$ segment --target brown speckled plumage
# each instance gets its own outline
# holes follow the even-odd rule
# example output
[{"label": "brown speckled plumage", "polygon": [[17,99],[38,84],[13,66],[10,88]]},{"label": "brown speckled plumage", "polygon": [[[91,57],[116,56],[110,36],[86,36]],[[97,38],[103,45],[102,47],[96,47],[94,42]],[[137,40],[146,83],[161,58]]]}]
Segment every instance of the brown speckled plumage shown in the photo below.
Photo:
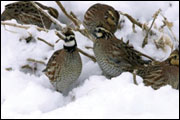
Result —
[{"label": "brown speckled plumage", "polygon": [[162,62],[157,62],[151,65],[145,66],[147,67],[139,68],[139,71],[138,69],[137,74],[141,76],[143,79],[143,81],[146,86],[150,86],[154,89],[158,89],[163,86],[167,85],[171,85],[174,89],[179,89],[179,51],[175,50],[176,51],[173,51],[168,59]]},{"label": "brown speckled plumage", "polygon": [[113,77],[115,77],[119,75],[124,71],[128,71],[132,72],[134,68],[135,69],[140,66],[142,66],[148,62],[143,60],[142,60],[140,55],[141,55],[138,51],[134,50],[134,48],[125,43],[121,40],[118,40],[114,35],[109,32],[109,34],[107,31],[103,31],[103,27],[101,30],[101,27],[99,33],[102,33],[103,36],[99,38],[97,38],[95,43],[94,44],[94,52],[98,63],[103,72],[103,74],[110,78]]},{"label": "brown speckled plumage", "polygon": [[86,12],[84,16],[84,21],[83,21],[85,28],[89,31],[87,32],[93,33],[96,27],[102,27],[111,32],[111,33],[115,33],[118,27],[119,17],[120,17],[118,12],[112,7],[108,5],[102,4],[98,4],[100,3],[96,4],[90,7]]},{"label": "brown speckled plumage", "polygon": [[[21,2],[17,2],[11,3],[5,6],[5,12],[4,10],[1,16],[1,21],[9,20],[14,19],[19,23],[22,24],[31,24],[36,25],[40,27],[44,27],[42,21],[43,21],[46,28],[49,29],[52,23],[50,19],[45,16],[33,6],[30,2],[26,1],[19,1]],[[45,6],[37,2],[34,2],[38,5],[43,9],[48,11],[50,15],[51,15],[56,18],[58,17],[58,11],[55,9],[54,8]],[[42,20],[41,18],[42,16]]]},{"label": "brown speckled plumage", "polygon": [[[70,47],[68,48],[64,47],[64,49],[58,50],[53,54],[49,60],[46,68],[44,71],[47,76],[50,80],[53,85],[56,89],[56,90],[60,92],[64,95],[68,95],[69,91],[73,90],[72,89],[72,86],[76,81],[79,77],[81,73],[82,67],[82,62],[75,43],[75,46]],[[72,40],[71,38],[70,40]],[[66,43],[66,40],[65,41]]]}]

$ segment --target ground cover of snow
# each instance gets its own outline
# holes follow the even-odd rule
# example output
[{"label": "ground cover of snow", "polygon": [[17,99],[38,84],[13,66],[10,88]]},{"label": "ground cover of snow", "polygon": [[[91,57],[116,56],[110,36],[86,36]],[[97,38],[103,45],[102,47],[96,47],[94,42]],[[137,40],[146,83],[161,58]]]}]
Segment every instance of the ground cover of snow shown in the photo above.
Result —
[{"label": "ground cover of snow", "polygon": [[[41,71],[46,67],[44,65],[36,64],[31,62],[27,62],[26,58],[32,58],[37,60],[41,60],[47,63],[48,59],[44,61],[44,58],[48,58],[52,55],[54,51],[63,48],[63,41],[55,43],[58,38],[54,33],[54,30],[51,30],[47,33],[42,31],[40,32],[36,30],[34,26],[27,30],[1,25],[1,112],[2,118],[179,118],[179,91],[173,89],[168,85],[163,87],[158,90],[154,90],[150,87],[146,87],[142,82],[142,78],[137,75],[138,85],[133,84],[133,77],[131,73],[127,72],[122,73],[120,76],[110,79],[110,80],[101,75],[101,71],[97,63],[95,63],[85,56],[81,55],[83,66],[82,72],[80,77],[75,85],[76,87],[70,92],[69,96],[65,97],[60,93],[55,91],[48,79]],[[149,27],[152,20],[152,16],[160,7],[163,13],[174,25],[172,29],[176,37],[179,41],[179,2],[127,2],[123,1],[119,2],[118,1],[80,2],[68,2],[61,2],[68,11],[72,11],[77,15],[79,19],[83,20],[83,15],[90,6],[96,3],[104,3],[112,6],[116,9],[129,14],[143,22],[148,22]],[[133,33],[132,28],[132,24],[125,17],[121,16],[121,19],[125,19],[124,27],[116,32],[115,35],[119,38],[123,37],[125,42],[128,40],[136,49],[149,55],[157,60],[164,60],[170,55],[170,48],[167,46],[165,51],[156,48],[152,41],[142,49],[141,46],[144,36],[141,30],[137,26],[136,29],[137,33]],[[92,42],[77,32],[75,32],[78,47],[90,54],[93,55],[93,51],[85,49],[85,46],[93,46]],[[40,41],[36,40],[27,44],[24,39],[29,35],[28,32],[32,34],[35,38],[40,37],[55,45],[54,49]],[[43,4],[54,7],[59,11],[60,15],[59,20],[64,23],[65,23],[67,19],[58,7],[53,1],[40,1]],[[25,72],[20,67],[27,64],[38,67],[36,74]],[[1,14],[3,11],[5,5],[12,2],[1,1]],[[159,16],[156,21],[157,26],[162,26],[162,17]],[[167,28],[164,32],[169,35],[172,40],[172,37]],[[12,71],[8,71],[4,69],[12,67]],[[15,20],[10,20],[9,22],[17,24]],[[180,43],[174,42],[175,47]]]}]

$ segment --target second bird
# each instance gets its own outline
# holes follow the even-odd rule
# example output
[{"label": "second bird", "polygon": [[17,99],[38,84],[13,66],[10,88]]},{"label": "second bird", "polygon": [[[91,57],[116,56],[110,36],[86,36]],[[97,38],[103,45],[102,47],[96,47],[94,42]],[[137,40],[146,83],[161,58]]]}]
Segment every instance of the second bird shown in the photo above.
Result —
[{"label": "second bird", "polygon": [[90,7],[86,12],[84,16],[84,20],[83,22],[85,27],[88,31],[88,32],[92,34],[94,31],[96,27],[102,27],[111,32],[111,33],[115,33],[118,27],[118,24],[120,16],[118,12],[112,7],[108,5],[102,4],[98,4],[100,3],[96,4]]},{"label": "second bird", "polygon": [[98,63],[105,76],[109,78],[118,76],[119,75],[123,72],[126,71],[133,72],[133,70],[138,68],[139,67],[149,63],[149,61],[145,61],[141,59],[141,56],[143,56],[143,54],[137,51],[132,47],[125,43],[121,40],[118,39],[110,32],[101,27],[97,27],[94,32],[93,34],[96,39],[93,49]]},{"label": "second bird", "polygon": [[[44,15],[28,1],[19,1],[21,2],[17,2],[11,3],[5,6],[5,10],[3,12],[1,16],[1,21],[9,20],[14,19],[19,23],[22,24],[31,24],[36,25],[40,27],[44,27],[44,26],[48,29],[49,29],[52,23],[50,19]],[[47,10],[49,14],[53,16],[54,18],[58,18],[58,11],[55,9],[54,8],[45,6],[37,2],[35,2],[38,6],[45,10]]]},{"label": "second bird", "polygon": [[72,89],[73,82],[74,83],[75,83],[79,77],[81,73],[82,67],[82,63],[81,58],[78,51],[76,42],[75,37],[73,32],[69,31],[68,30],[65,34],[66,38],[65,37],[64,49],[59,50],[54,53],[49,60],[46,68],[44,71],[47,76],[50,80],[50,81],[53,85],[57,91],[61,92],[62,94],[66,96]]}]

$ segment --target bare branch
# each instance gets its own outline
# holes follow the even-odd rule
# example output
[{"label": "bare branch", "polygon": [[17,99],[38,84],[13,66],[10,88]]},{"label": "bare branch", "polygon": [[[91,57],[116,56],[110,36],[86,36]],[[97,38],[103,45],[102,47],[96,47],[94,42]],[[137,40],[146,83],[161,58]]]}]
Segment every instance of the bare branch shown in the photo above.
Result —
[{"label": "bare branch", "polygon": [[87,46],[84,47],[87,49],[93,49],[93,47]]},{"label": "bare branch", "polygon": [[50,16],[48,12],[46,12],[34,2],[31,1],[31,2],[34,6],[35,7],[47,17],[55,24],[59,27],[60,30],[64,29],[62,28],[65,27],[64,24],[60,23],[57,19],[53,18],[51,15]]},{"label": "bare branch", "polygon": [[135,85],[138,85],[136,78],[137,72],[137,70],[135,69],[132,74],[133,74],[133,81]]},{"label": "bare branch", "polygon": [[78,51],[82,54],[89,58],[94,62],[96,62],[96,58],[95,57],[88,54],[79,48],[78,47]]},{"label": "bare branch", "polygon": [[76,15],[71,11],[70,14],[73,18],[77,19]]},{"label": "bare branch", "polygon": [[32,62],[33,62],[41,64],[46,65],[45,62],[37,60],[30,58],[28,58],[27,61]]},{"label": "bare branch", "polygon": [[20,67],[23,69],[26,69],[24,68],[28,69],[33,70],[33,68],[27,64]]},{"label": "bare branch", "polygon": [[69,15],[66,10],[61,3],[62,2],[56,1],[57,4],[65,15],[73,22],[76,27],[71,29],[75,30],[73,31],[78,31],[79,32],[86,37],[93,41],[93,39],[92,38],[86,30],[85,28],[84,30],[80,29],[80,26],[83,25],[81,21],[77,19],[76,15],[71,11]]},{"label": "bare branch", "polygon": [[[144,25],[133,18],[133,17],[126,13],[124,13],[120,11],[119,12],[120,14],[127,17],[132,23],[138,26],[143,29],[143,26]],[[145,27],[144,29],[147,30],[148,30],[148,27]]]},{"label": "bare branch", "polygon": [[[27,26],[15,24],[13,23],[5,22],[1,21],[1,25],[8,25],[9,26],[16,27],[24,29],[28,29],[32,26]],[[37,27],[35,28],[39,31],[43,31],[47,32],[48,31],[43,28]]]},{"label": "bare branch", "polygon": [[[141,52],[134,49],[135,52],[140,56],[141,56],[145,57],[151,60],[152,61],[156,61],[156,60],[149,56]],[[127,42],[126,44],[128,44]]]},{"label": "bare branch", "polygon": [[53,47],[55,46],[41,38],[37,37],[38,40],[43,42],[51,47],[52,47],[55,48]]},{"label": "bare branch", "polygon": [[5,70],[10,71],[12,71],[12,67],[8,67],[10,68],[5,68]]},{"label": "bare branch", "polygon": [[148,35],[154,23],[157,18],[157,17],[161,11],[161,9],[160,9],[157,11],[156,12],[153,16],[154,19],[153,20],[149,29],[147,30],[146,35],[144,39],[142,45],[142,47],[143,49],[148,42]]},{"label": "bare branch", "polygon": [[67,12],[61,3],[62,2],[56,1],[55,1],[65,15],[71,20],[72,20],[72,21],[79,29],[80,26],[76,19],[73,18],[75,17],[73,17],[67,13]]},{"label": "bare branch", "polygon": [[175,41],[179,41],[176,37],[173,31],[172,30],[173,23],[169,22],[165,16],[161,13],[159,14],[165,19],[163,20],[164,26],[167,26],[173,37]]},{"label": "bare branch", "polygon": [[61,35],[58,31],[55,31],[55,33],[60,39],[64,40],[65,38],[65,37]]}]

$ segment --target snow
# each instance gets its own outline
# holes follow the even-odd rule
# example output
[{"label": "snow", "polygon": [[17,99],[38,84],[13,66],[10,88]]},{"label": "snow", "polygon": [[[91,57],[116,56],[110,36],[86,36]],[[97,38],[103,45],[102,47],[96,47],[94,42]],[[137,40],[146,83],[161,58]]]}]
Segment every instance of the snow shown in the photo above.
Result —
[{"label": "snow", "polygon": [[[55,43],[58,39],[53,30],[47,32],[41,31],[42,32],[37,31],[33,25],[27,30],[1,25],[1,86],[1,112],[2,118],[30,118],[28,119],[37,118],[172,118],[179,118],[179,91],[173,89],[168,85],[163,87],[158,90],[154,90],[150,87],[146,87],[142,82],[142,77],[137,76],[138,85],[133,84],[133,77],[131,73],[127,72],[122,73],[120,76],[110,79],[105,78],[101,73],[101,71],[97,63],[95,63],[85,56],[81,55],[83,66],[82,72],[77,82],[74,86],[75,87],[66,98],[60,92],[56,92],[46,76],[41,72],[46,66],[27,61],[28,58],[44,61],[46,63],[53,53],[56,50],[63,48],[63,41]],[[110,1],[98,1],[78,2],[64,1],[62,3],[68,12],[72,11],[83,21],[83,15],[90,6],[96,3],[104,3],[112,6],[116,9],[129,14],[143,22],[148,22],[148,26],[150,26],[154,12],[161,8],[163,13],[174,25],[172,29],[176,37],[179,41],[179,2],[154,2],[150,2]],[[144,37],[144,33],[137,26],[136,29],[137,33],[133,33],[132,28],[132,24],[125,17],[121,16],[121,19],[125,19],[125,23],[123,28],[114,34],[119,38],[123,37],[125,42],[129,39],[130,44],[134,46],[136,50],[138,50],[158,60],[165,60],[169,55],[171,50],[169,46],[167,46],[165,51],[156,48],[152,40],[160,37],[151,38],[145,48],[141,48],[142,41]],[[90,40],[79,33],[75,31],[75,36],[77,41],[78,47],[90,54],[95,55],[91,49],[86,49],[85,46],[93,46],[93,44]],[[67,18],[64,15],[55,3],[56,2],[45,1],[41,1],[42,4],[57,8],[56,9],[60,12],[59,20],[64,23],[68,22]],[[41,37],[56,47],[52,48],[40,41],[36,40],[27,44],[24,39],[29,36],[30,32],[34,38]],[[37,68],[37,71],[34,75],[34,71],[28,72],[20,67],[27,64]],[[162,26],[162,17],[159,16],[156,21],[157,26]],[[1,1],[1,14],[4,9],[4,5],[13,2]],[[173,43],[172,35],[167,28],[163,31],[170,37]],[[174,41],[174,46],[176,47],[180,44]],[[4,69],[12,67],[12,71],[8,71]],[[15,19],[7,22],[16,23]],[[169,3],[171,3],[173,7],[169,7]]]}]

